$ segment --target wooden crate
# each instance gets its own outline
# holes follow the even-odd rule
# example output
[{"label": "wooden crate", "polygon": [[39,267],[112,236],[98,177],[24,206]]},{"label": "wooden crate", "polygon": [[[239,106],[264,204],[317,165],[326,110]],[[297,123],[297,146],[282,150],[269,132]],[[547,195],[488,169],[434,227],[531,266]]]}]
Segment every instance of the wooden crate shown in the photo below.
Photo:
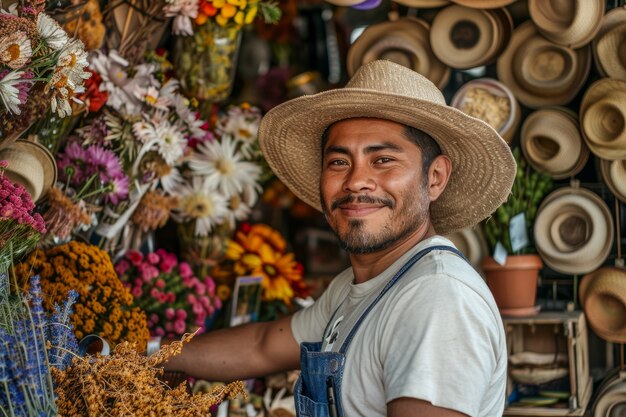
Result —
[{"label": "wooden crate", "polygon": [[[567,408],[554,408],[547,406],[528,406],[510,405],[505,408],[504,416],[582,416],[588,406],[592,391],[592,380],[589,372],[588,339],[586,323],[584,313],[579,311],[572,312],[543,312],[531,317],[503,317],[507,340],[507,347],[509,356],[519,352],[554,353],[567,353],[569,368],[570,395]],[[507,391],[507,399],[513,388],[513,382],[509,376]]]}]

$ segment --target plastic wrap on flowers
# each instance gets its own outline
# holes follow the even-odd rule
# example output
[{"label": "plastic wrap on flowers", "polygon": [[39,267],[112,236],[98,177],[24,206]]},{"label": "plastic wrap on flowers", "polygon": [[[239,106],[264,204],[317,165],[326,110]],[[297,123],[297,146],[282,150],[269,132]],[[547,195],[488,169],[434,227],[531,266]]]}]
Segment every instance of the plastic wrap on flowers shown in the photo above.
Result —
[{"label": "plastic wrap on flowers", "polygon": [[108,254],[95,246],[75,241],[53,247],[47,250],[34,252],[23,262],[15,266],[15,272],[18,282],[24,283],[31,274],[40,274],[44,295],[44,306],[48,311],[52,311],[54,303],[61,303],[71,289],[75,290],[79,295],[71,320],[75,330],[75,334],[79,339],[90,333],[97,334],[114,345],[122,341],[134,342],[140,350],[145,350],[149,334],[145,312],[135,305],[133,297],[118,277]]},{"label": "plastic wrap on flowers", "polygon": [[177,77],[180,81],[182,91],[189,97],[212,102],[219,102],[227,98],[232,90],[241,38],[241,27],[237,25],[222,26],[211,20],[209,20],[202,25],[198,26],[192,36],[178,37],[175,52],[175,69]]},{"label": "plastic wrap on flowers", "polygon": [[179,262],[177,256],[162,249],[144,255],[137,251],[127,251],[124,257],[116,263],[115,268],[120,277],[135,298],[137,304],[146,312],[148,319],[148,326],[152,335],[166,337],[170,339],[182,337],[187,332],[205,331],[210,324],[214,315],[221,307],[221,302],[215,293],[216,286],[211,276],[196,277],[189,264],[185,262]]}]

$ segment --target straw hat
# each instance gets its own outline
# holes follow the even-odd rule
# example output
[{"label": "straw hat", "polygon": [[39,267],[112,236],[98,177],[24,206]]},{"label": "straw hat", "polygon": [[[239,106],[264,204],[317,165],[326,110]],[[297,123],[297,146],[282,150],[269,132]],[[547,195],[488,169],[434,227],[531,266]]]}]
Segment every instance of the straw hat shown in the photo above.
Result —
[{"label": "straw hat", "polygon": [[451,0],[455,3],[467,7],[481,9],[487,9],[500,8],[506,6],[515,2],[517,0]]},{"label": "straw hat", "polygon": [[596,45],[597,55],[603,69],[606,73],[608,77],[626,80],[626,49],[621,45],[626,45],[626,25],[621,25],[610,30],[599,39]]},{"label": "straw hat", "polygon": [[598,195],[584,188],[564,187],[553,192],[546,197],[539,208],[534,225],[534,235],[536,248],[544,262],[554,270],[566,274],[580,274],[587,273],[596,269],[605,261],[611,250],[613,239],[613,220],[609,209],[604,201]]},{"label": "straw hat", "polygon": [[583,136],[590,150],[600,158],[612,160],[621,159],[626,159],[626,81],[606,78],[594,82],[585,92],[579,110]]},{"label": "straw hat", "polygon": [[533,108],[549,105],[564,105],[570,102],[577,94],[586,80],[590,70],[591,60],[591,54],[589,46],[574,50],[565,46],[554,44],[542,36],[531,21],[526,21],[516,28],[508,45],[498,59],[496,68],[498,79],[509,87],[520,101],[527,106]]},{"label": "straw hat", "polygon": [[526,159],[534,169],[550,176],[554,179],[562,179],[576,175],[582,170],[588,160],[589,151],[582,138],[579,127],[577,115],[569,109],[562,107],[550,107],[534,111],[526,118],[522,126],[520,138],[521,147]]},{"label": "straw hat", "polygon": [[487,244],[483,235],[479,228],[475,227],[468,227],[450,234],[444,237],[449,239],[461,253],[463,253],[472,266],[477,270],[481,269],[481,263],[484,257],[488,255],[488,249]]},{"label": "straw hat", "polygon": [[[602,55],[598,52],[598,46],[601,40],[610,32],[614,30],[618,30],[615,34],[609,36],[612,38],[619,35],[619,29],[626,24],[626,6],[613,8],[605,14],[598,32],[592,41],[592,50],[597,69],[604,78],[610,75],[604,67],[605,64],[615,69],[614,65],[618,65],[618,68],[623,66],[623,58],[619,58],[619,47],[612,50],[607,50],[610,39],[604,40],[605,44],[603,47]],[[614,78],[622,78],[612,75],[610,76]],[[610,43],[615,42],[611,38]]]},{"label": "straw hat", "polygon": [[584,276],[579,289],[581,304],[584,308],[584,312],[591,327],[597,335],[610,342],[617,343],[626,343],[626,270],[614,267],[604,267]]},{"label": "straw hat", "polygon": [[528,4],[530,16],[540,32],[552,42],[575,49],[579,48],[589,43],[599,30],[604,15],[605,5],[605,0],[529,0]]},{"label": "straw hat", "polygon": [[404,5],[408,7],[417,8],[434,8],[446,5],[450,3],[450,0],[394,0],[398,3]]},{"label": "straw hat", "polygon": [[600,169],[602,178],[612,193],[622,202],[626,203],[626,159],[622,160],[616,160],[612,161],[608,160],[600,159]]},{"label": "straw hat", "polygon": [[431,217],[436,231],[444,235],[476,224],[490,214],[508,198],[516,172],[514,159],[508,146],[495,130],[481,120],[467,116],[459,110],[447,105],[441,92],[425,77],[403,66],[387,61],[374,61],[360,68],[345,87],[294,99],[271,109],[262,120],[259,130],[259,140],[262,151],[270,166],[280,179],[302,200],[321,211],[319,191],[321,136],[331,123],[350,118],[367,117],[385,119],[412,126],[431,135],[452,161],[453,173],[445,190],[437,200],[431,204]]},{"label": "straw hat", "polygon": [[13,182],[21,184],[30,195],[33,201],[36,201],[43,197],[51,186],[55,184],[57,177],[57,167],[53,156],[45,147],[38,143],[26,140],[19,140],[5,148],[0,149],[0,160],[7,160],[9,164],[3,174]]},{"label": "straw hat", "polygon": [[368,26],[352,45],[348,51],[347,58],[347,72],[351,77],[361,65],[380,59],[388,60],[412,69],[426,77],[441,89],[447,84],[451,72],[449,67],[439,61],[433,53],[429,41],[429,26],[425,21],[415,18],[402,18],[395,21],[384,22]]},{"label": "straw hat", "polygon": [[513,28],[512,18],[505,9],[490,10],[474,9],[458,5],[451,5],[438,12],[433,21],[430,32],[430,41],[434,54],[444,63],[454,68],[463,69],[471,68],[487,64],[493,61],[498,54],[502,51],[510,39]]},{"label": "straw hat", "polygon": [[486,122],[496,129],[506,142],[510,144],[513,140],[521,118],[521,110],[515,97],[511,91],[505,85],[494,79],[486,78],[481,78],[467,82],[457,90],[451,101],[451,106],[455,107],[467,114],[471,116],[476,117]]}]

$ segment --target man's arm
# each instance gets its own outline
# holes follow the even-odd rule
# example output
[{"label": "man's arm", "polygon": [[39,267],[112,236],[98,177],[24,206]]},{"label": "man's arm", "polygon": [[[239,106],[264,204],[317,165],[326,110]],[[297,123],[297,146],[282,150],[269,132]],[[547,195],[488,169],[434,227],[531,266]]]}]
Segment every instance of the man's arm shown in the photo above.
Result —
[{"label": "man's arm", "polygon": [[263,376],[287,370],[299,369],[299,347],[291,331],[291,315],[272,322],[252,323],[231,328],[214,331],[196,336],[188,343],[184,344],[181,354],[170,359],[165,365],[165,370],[176,371],[181,371],[193,377],[216,381],[228,381]]},{"label": "man's arm", "polygon": [[403,397],[393,400],[387,404],[387,417],[417,417],[467,417],[467,415],[447,408],[437,407],[426,401],[412,398]]}]

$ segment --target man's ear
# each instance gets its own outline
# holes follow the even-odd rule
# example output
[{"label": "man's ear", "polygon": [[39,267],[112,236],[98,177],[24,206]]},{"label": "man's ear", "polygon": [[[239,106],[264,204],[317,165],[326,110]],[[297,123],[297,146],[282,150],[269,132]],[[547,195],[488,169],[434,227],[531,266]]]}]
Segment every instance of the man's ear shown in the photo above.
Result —
[{"label": "man's ear", "polygon": [[450,159],[447,155],[439,155],[433,160],[429,169],[428,178],[428,191],[430,202],[437,200],[446,187],[452,171],[452,163]]}]

